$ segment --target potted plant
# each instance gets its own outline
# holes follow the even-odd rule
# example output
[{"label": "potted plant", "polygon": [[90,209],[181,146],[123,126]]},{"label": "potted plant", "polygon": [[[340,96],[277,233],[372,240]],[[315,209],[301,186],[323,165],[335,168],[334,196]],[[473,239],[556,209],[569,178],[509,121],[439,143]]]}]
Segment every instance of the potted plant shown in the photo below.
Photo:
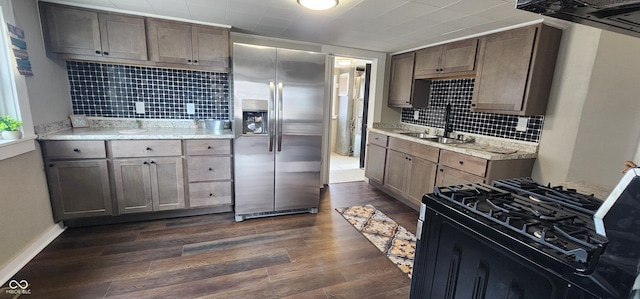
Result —
[{"label": "potted plant", "polygon": [[22,123],[22,122],[8,115],[0,117],[0,131],[2,131],[1,135],[3,139],[11,140],[20,139],[22,136],[22,132],[18,130]]}]

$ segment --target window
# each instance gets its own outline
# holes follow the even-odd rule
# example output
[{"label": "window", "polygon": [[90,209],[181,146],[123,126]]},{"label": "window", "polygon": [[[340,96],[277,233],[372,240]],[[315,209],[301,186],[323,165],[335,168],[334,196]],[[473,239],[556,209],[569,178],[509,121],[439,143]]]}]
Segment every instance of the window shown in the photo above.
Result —
[{"label": "window", "polygon": [[10,0],[0,0],[0,89],[0,115],[10,115],[22,121],[23,138],[19,140],[6,140],[0,139],[0,160],[12,157],[30,151],[35,150],[34,134],[25,80],[23,76],[18,73],[14,57],[11,51],[9,36],[7,26],[7,22],[15,24],[15,20]]}]

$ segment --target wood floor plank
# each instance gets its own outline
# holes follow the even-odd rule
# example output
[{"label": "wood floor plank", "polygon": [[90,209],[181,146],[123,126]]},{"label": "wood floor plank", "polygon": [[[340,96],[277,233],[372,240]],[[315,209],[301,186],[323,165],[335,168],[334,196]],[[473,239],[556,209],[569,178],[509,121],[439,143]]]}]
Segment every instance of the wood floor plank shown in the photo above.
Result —
[{"label": "wood floor plank", "polygon": [[318,214],[301,214],[251,219],[236,224],[233,213],[227,213],[131,223],[68,229],[40,253],[11,279],[27,279],[38,296],[33,298],[141,298],[408,298],[410,280],[334,209],[339,207],[372,204],[411,232],[415,231],[418,213],[410,208],[364,182],[331,184],[322,194]]}]

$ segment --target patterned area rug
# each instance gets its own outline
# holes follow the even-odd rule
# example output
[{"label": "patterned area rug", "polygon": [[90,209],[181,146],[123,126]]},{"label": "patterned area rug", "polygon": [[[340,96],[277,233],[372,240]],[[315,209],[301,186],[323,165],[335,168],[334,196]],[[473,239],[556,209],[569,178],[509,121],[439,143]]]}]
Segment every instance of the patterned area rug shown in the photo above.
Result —
[{"label": "patterned area rug", "polygon": [[416,245],[416,239],[415,235],[408,231],[372,205],[367,205],[363,206],[355,206],[335,209],[339,213],[395,264],[410,278],[412,274],[414,256]]}]

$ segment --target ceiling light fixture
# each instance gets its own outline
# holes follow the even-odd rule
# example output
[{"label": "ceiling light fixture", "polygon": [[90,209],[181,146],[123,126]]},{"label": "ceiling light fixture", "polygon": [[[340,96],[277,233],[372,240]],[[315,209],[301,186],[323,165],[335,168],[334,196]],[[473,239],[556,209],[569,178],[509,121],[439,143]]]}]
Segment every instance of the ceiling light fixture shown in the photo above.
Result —
[{"label": "ceiling light fixture", "polygon": [[309,9],[316,10],[324,10],[332,8],[338,5],[339,0],[297,0],[298,4]]},{"label": "ceiling light fixture", "polygon": [[347,66],[345,65],[350,65],[352,64],[352,60],[348,59],[337,59],[337,64],[340,65]]}]

